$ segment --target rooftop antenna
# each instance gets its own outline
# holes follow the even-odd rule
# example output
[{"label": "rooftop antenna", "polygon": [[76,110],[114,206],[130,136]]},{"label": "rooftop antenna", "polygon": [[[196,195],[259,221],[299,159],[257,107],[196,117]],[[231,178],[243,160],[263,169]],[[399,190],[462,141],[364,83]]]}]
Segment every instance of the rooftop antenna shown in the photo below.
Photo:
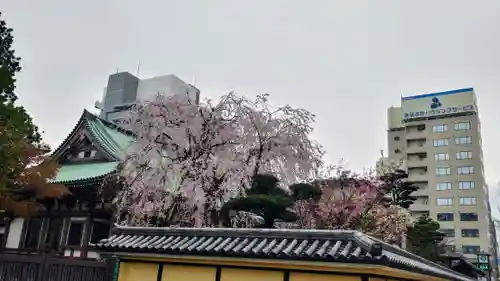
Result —
[{"label": "rooftop antenna", "polygon": [[140,63],[141,63],[139,59],[137,69],[136,76],[139,77],[140,67]]},{"label": "rooftop antenna", "polygon": [[117,74],[119,72],[119,68],[117,68],[116,71]]}]

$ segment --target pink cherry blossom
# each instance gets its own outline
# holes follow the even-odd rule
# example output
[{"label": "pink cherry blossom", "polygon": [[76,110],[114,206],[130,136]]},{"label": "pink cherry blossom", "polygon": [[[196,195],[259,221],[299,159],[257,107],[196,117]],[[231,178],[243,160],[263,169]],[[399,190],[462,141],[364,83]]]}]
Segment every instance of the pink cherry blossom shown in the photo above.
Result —
[{"label": "pink cherry blossom", "polygon": [[268,95],[260,95],[253,101],[230,92],[215,104],[208,100],[202,105],[195,104],[185,95],[168,96],[158,95],[154,100],[137,104],[123,125],[135,133],[137,140],[130,149],[119,174],[124,178],[124,187],[117,196],[115,202],[121,223],[136,225],[148,225],[153,217],[162,221],[165,225],[181,224],[197,226],[217,226],[218,211],[224,202],[233,197],[244,194],[252,176],[259,173],[271,173],[277,176],[284,185],[312,179],[322,165],[322,157],[324,153],[320,145],[310,139],[309,135],[313,131],[314,115],[306,110],[285,106],[273,109],[268,105]]},{"label": "pink cherry blossom", "polygon": [[382,183],[371,177],[362,177],[350,174],[348,175],[344,174],[340,177],[336,177],[326,180],[321,180],[314,183],[321,189],[322,194],[319,200],[300,200],[295,203],[294,210],[299,218],[297,223],[300,228],[316,229],[341,229],[358,230],[368,234],[374,235],[382,240],[392,244],[400,244],[408,226],[411,222],[408,212],[393,204],[387,199],[388,191],[381,188]]}]

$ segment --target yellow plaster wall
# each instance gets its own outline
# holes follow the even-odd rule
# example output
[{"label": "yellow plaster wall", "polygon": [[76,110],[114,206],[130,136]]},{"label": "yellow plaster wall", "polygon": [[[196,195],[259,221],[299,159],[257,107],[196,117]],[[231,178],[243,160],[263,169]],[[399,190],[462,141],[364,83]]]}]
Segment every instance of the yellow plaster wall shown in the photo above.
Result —
[{"label": "yellow plaster wall", "polygon": [[[228,265],[220,264],[216,263],[206,266],[173,264],[168,261],[151,259],[151,263],[129,261],[120,263],[118,281],[157,281],[158,275],[159,263],[163,263],[163,268],[161,281],[214,281],[216,278],[217,264],[221,267],[221,281],[284,281],[285,270],[289,272],[289,281],[361,281],[361,277],[354,274],[369,274],[366,270],[363,272],[357,272],[353,271],[353,267],[344,267],[345,272],[354,275],[344,275],[332,273],[327,274],[313,273],[294,272],[294,268],[283,266],[283,270],[271,270],[261,266],[262,270],[258,269],[232,268]],[[385,275],[393,277],[391,279],[370,277],[368,281],[396,281],[402,278],[409,280],[424,281],[446,281],[445,279],[432,277],[404,272],[394,269],[389,269],[381,267],[379,271],[375,270],[371,274]],[[297,270],[313,270],[315,269],[297,266]],[[337,272],[344,272],[340,265]],[[319,271],[325,272],[325,269],[316,268]],[[281,268],[277,266],[275,268]]]},{"label": "yellow plaster wall", "polygon": [[362,277],[352,276],[335,275],[325,274],[303,273],[296,273],[292,272],[291,274],[290,272],[290,281],[313,281],[311,280],[318,281],[360,281]]},{"label": "yellow plaster wall", "polygon": [[118,281],[157,281],[158,268],[158,264],[150,263],[143,263],[125,262],[121,262],[120,264]]},{"label": "yellow plaster wall", "polygon": [[161,281],[179,281],[183,280],[190,281],[214,281],[216,274],[216,268],[214,267],[185,266],[183,265],[172,265],[164,264],[163,269],[162,277]]},{"label": "yellow plaster wall", "polygon": [[262,281],[283,281],[284,273],[283,271],[258,270],[243,269],[221,268],[221,281],[257,281],[255,280]]}]

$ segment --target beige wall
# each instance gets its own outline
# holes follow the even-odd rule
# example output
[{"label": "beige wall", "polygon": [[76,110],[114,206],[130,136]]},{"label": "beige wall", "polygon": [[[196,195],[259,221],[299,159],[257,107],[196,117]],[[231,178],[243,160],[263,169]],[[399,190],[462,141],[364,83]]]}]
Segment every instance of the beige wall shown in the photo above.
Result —
[{"label": "beige wall", "polygon": [[[465,112],[437,117],[408,120],[400,127],[396,120],[402,117],[396,109],[390,108],[388,112],[388,159],[404,159],[411,180],[422,188],[414,194],[419,196],[416,202],[410,208],[413,214],[418,215],[428,211],[432,219],[437,219],[437,213],[454,213],[454,221],[440,221],[441,229],[455,229],[455,238],[449,241],[454,243],[458,251],[463,245],[480,246],[482,251],[491,251],[490,233],[487,203],[488,197],[487,188],[485,184],[480,126],[480,121],[477,114]],[[438,96],[442,108],[458,107],[469,105],[474,105],[474,110],[477,110],[474,92],[468,91],[460,93]],[[402,100],[402,113],[429,110],[432,97],[425,97],[416,99]],[[478,222],[460,221],[460,212],[473,212],[478,214]],[[461,237],[461,229],[479,229],[480,237]],[[460,197],[476,197],[476,206],[463,206],[459,204]],[[458,186],[459,181],[475,181],[475,189],[469,190],[460,190]],[[469,175],[461,175],[457,174],[458,167],[472,166],[475,174]],[[472,144],[455,144],[455,138],[462,136],[472,136]],[[453,206],[437,206],[437,198],[453,198]],[[470,151],[473,159],[457,160],[456,153],[462,151]],[[462,122],[470,122],[471,126],[470,130],[456,131],[454,125]],[[450,167],[451,175],[440,176],[435,174],[438,167]],[[433,140],[447,138],[449,141],[447,146],[433,147]],[[437,190],[437,184],[441,182],[449,182],[453,185],[451,190]],[[435,153],[445,153],[449,154],[449,160],[441,161],[435,161]],[[447,125],[448,130],[444,132],[433,132],[433,125]],[[472,258],[476,255],[465,255]]]},{"label": "beige wall", "polygon": [[[290,281],[313,281],[311,280],[318,281],[360,281],[362,277],[352,276],[348,276],[324,274],[302,273],[296,273],[292,272],[290,275]],[[259,280],[263,280],[265,279],[261,279]],[[235,281],[237,280],[236,278]]]},{"label": "beige wall", "polygon": [[[163,268],[162,281],[177,280],[182,281],[180,280],[199,281],[214,281],[216,273],[216,267],[198,267],[194,266],[174,265],[164,265]],[[220,279],[223,281],[225,279]]]},{"label": "beige wall", "polygon": [[[425,124],[425,130],[419,133],[414,133],[407,129],[403,130],[388,131],[388,140],[389,148],[388,155],[390,159],[404,159],[411,179],[415,180],[421,188],[416,195],[428,196],[428,202],[417,201],[411,209],[417,211],[429,210],[430,216],[437,220],[437,213],[454,213],[456,219],[451,222],[440,222],[443,229],[455,229],[455,242],[458,249],[463,245],[479,245],[483,251],[487,251],[490,244],[487,238],[489,231],[488,212],[486,204],[487,196],[483,189],[485,185],[483,171],[481,141],[479,131],[479,120],[476,115],[471,115],[452,118],[408,122],[406,128],[420,124]],[[458,212],[478,212],[479,222],[460,222]],[[480,238],[467,238],[461,239],[461,228],[478,228],[480,232]],[[459,198],[467,196],[476,197],[477,202],[476,206],[459,206]],[[475,181],[475,190],[458,190],[458,181],[470,181]],[[454,124],[460,122],[471,122],[471,130],[465,131],[454,131]],[[457,168],[463,166],[472,166],[474,170],[474,175],[457,175]],[[446,197],[453,197],[453,206],[437,206],[436,199]],[[455,137],[472,136],[472,144],[455,145]],[[456,160],[456,153],[461,151],[472,151],[472,159],[462,160]],[[439,167],[451,167],[451,176],[437,176],[435,170]],[[440,124],[448,124],[448,132],[438,133],[432,132],[432,126]],[[449,138],[449,146],[433,147],[433,139]],[[439,182],[451,182],[452,190],[439,191],[435,189]],[[435,153],[448,153],[449,161],[435,161],[434,157]],[[427,153],[425,159],[420,159],[417,152]],[[424,143],[422,147],[418,145]]]},{"label": "beige wall", "polygon": [[[285,270],[261,268],[234,268],[227,266],[220,266],[220,281],[281,281],[285,280],[286,272],[288,272],[288,281],[362,281],[361,272],[358,276],[355,272],[356,265],[347,266],[349,274],[342,274],[342,268],[346,268],[339,264],[338,273],[328,272],[302,272],[294,271],[289,269]],[[163,264],[161,275],[161,281],[217,281],[217,270],[215,265],[189,265]],[[118,277],[118,281],[158,281],[160,265],[156,262],[131,262],[121,262]],[[417,275],[398,271],[391,274],[389,273],[387,278],[379,277],[369,277],[369,281],[393,281],[402,280],[403,276],[407,280],[427,280],[425,275]],[[445,281],[441,278],[429,277],[429,280]],[[366,270],[363,271],[363,265],[359,265],[360,270],[366,274]]]},{"label": "beige wall", "polygon": [[[161,281],[212,281],[216,280],[216,267],[202,266],[166,265],[164,264]],[[274,270],[265,270],[222,268],[221,270],[220,281],[284,281],[284,271]],[[159,265],[154,263],[130,262],[122,262],[120,265],[118,281],[157,281]],[[289,277],[289,281],[361,281],[361,277],[355,276],[349,276],[330,274],[297,273],[291,272]]]},{"label": "beige wall", "polygon": [[401,121],[403,120],[402,117],[403,117],[402,108],[400,107],[392,107],[388,108],[387,117],[388,115],[388,128],[400,128],[404,127],[404,123]]},{"label": "beige wall", "polygon": [[119,270],[118,281],[138,281],[136,280],[145,281],[157,281],[158,264],[150,263],[135,263],[121,262]]}]

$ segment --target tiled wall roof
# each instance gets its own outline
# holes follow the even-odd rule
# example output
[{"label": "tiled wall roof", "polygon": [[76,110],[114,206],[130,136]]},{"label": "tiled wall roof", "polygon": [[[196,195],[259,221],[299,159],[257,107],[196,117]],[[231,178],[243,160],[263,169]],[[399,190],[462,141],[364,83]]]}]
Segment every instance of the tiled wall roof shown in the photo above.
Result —
[{"label": "tiled wall roof", "polygon": [[465,281],[474,280],[442,266],[358,232],[350,231],[302,230],[276,229],[233,229],[211,228],[158,228],[136,227],[115,227],[111,237],[103,240],[92,246],[102,251],[118,253],[166,254],[247,258],[303,260],[330,262],[357,263],[389,266],[418,273],[422,273],[458,281]]}]

